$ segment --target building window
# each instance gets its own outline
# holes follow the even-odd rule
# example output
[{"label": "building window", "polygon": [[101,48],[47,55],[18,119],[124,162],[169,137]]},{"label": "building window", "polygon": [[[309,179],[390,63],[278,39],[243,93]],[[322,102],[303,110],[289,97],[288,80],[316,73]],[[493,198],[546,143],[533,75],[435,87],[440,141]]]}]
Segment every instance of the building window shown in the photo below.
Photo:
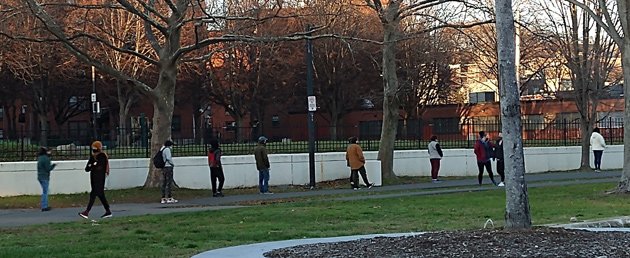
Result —
[{"label": "building window", "polygon": [[543,115],[523,115],[522,118],[523,129],[526,130],[543,130],[545,127],[545,120]]},{"label": "building window", "polygon": [[272,118],[272,126],[276,127],[280,125],[280,123],[279,116],[277,115],[273,115]]},{"label": "building window", "polygon": [[559,113],[556,115],[555,122],[555,127],[557,128],[576,127],[576,125],[579,129],[579,124],[581,120],[580,118],[580,114],[578,113]]},{"label": "building window", "polygon": [[499,121],[499,117],[497,116],[487,116],[483,117],[473,117],[472,120],[473,127],[474,125],[473,131],[477,132],[481,131],[492,132],[499,132],[501,129],[501,125]]},{"label": "building window", "polygon": [[469,103],[478,103],[495,102],[495,93],[493,92],[471,92],[469,95]]},{"label": "building window", "polygon": [[172,125],[171,125],[173,133],[174,132],[181,132],[181,124],[182,126],[181,116],[177,115],[174,115],[172,119]]},{"label": "building window", "polygon": [[623,128],[623,123],[624,113],[622,112],[598,112],[598,121],[597,126],[600,128]]},{"label": "building window", "polygon": [[433,121],[433,133],[438,135],[441,134],[453,134],[460,133],[460,128],[459,123],[460,119],[458,117],[455,117],[451,118],[435,118]]},{"label": "building window", "polygon": [[226,121],[225,124],[225,130],[228,131],[235,131],[236,129],[236,125],[235,121]]}]

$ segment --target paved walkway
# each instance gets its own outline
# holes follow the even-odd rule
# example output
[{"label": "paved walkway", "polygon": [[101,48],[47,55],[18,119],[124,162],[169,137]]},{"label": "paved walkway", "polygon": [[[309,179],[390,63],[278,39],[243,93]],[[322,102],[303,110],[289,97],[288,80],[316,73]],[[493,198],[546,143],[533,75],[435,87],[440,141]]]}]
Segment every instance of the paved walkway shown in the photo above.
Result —
[{"label": "paved walkway", "polygon": [[[221,198],[215,198],[209,197],[182,201],[176,205],[170,204],[166,205],[157,203],[141,204],[118,204],[112,205],[112,211],[115,217],[137,216],[141,215],[223,209],[240,207],[238,203],[250,201],[255,201],[322,196],[327,196],[339,200],[351,200],[439,194],[462,192],[495,190],[500,188],[491,185],[477,186],[476,178],[456,179],[450,180],[446,177],[444,182],[438,184],[428,183],[384,186],[356,191],[349,189],[328,189],[298,192],[277,193],[273,195],[261,195],[257,194],[228,196]],[[77,215],[81,208],[60,208],[47,212],[42,212],[37,209],[22,209],[0,210],[0,228],[15,227],[28,225],[67,222],[84,220]],[[586,172],[558,172],[538,174],[530,174],[526,176],[528,187],[538,187],[607,182],[615,182],[619,180],[621,171],[607,171],[602,173]],[[95,206],[92,210],[91,216],[98,218],[103,214],[102,206]],[[376,194],[365,195],[359,193],[368,191]],[[488,184],[489,178],[485,176],[484,181]],[[343,193],[345,197],[337,197]]]}]

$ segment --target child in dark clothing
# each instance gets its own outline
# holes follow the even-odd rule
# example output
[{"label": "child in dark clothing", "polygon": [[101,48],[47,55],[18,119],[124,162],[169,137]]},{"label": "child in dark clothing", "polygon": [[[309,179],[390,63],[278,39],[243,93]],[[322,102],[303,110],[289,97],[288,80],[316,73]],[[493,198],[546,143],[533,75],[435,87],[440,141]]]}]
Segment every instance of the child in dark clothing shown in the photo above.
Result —
[{"label": "child in dark clothing", "polygon": [[105,209],[105,214],[100,217],[103,218],[108,218],[112,216],[109,205],[104,192],[105,179],[109,174],[109,168],[108,157],[102,150],[103,146],[100,141],[95,141],[92,145],[92,154],[89,159],[85,168],[85,172],[90,172],[90,177],[91,189],[89,202],[85,211],[79,213],[80,216],[88,220],[88,216],[97,196]]}]

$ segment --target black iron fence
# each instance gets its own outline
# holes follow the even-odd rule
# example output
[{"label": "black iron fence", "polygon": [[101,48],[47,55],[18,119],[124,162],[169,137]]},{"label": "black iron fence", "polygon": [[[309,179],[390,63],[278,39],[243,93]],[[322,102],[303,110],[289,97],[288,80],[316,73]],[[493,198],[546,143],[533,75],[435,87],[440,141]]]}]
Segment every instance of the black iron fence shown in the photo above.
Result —
[{"label": "black iron fence", "polygon": [[[201,156],[206,155],[209,139],[216,138],[220,142],[225,155],[236,155],[251,154],[259,136],[263,135],[270,139],[267,146],[271,153],[308,153],[308,129],[304,126],[283,127],[273,126],[268,128],[248,127],[237,128],[233,127],[207,128],[184,130],[173,130],[174,156]],[[55,160],[84,159],[89,156],[92,130],[33,131],[20,131],[2,135],[0,142],[0,162],[34,160],[39,146],[45,145],[51,147]],[[501,127],[500,123],[492,122],[437,122],[429,123],[418,121],[407,123],[400,123],[395,143],[395,150],[425,149],[432,134],[437,136],[443,148],[472,148],[479,131],[486,131],[492,139],[497,137]],[[334,152],[345,151],[348,137],[355,136],[359,137],[362,148],[367,151],[378,150],[382,123],[378,121],[362,122],[355,126],[331,127],[316,127],[316,152]],[[525,146],[580,146],[583,135],[579,122],[563,120],[550,122],[523,121],[523,130],[522,134]],[[97,138],[102,141],[110,158],[146,158],[151,156],[150,144],[151,134],[148,129],[139,128],[130,130],[116,129],[97,132]],[[596,124],[609,144],[623,144],[623,122],[611,119],[606,119]]]}]

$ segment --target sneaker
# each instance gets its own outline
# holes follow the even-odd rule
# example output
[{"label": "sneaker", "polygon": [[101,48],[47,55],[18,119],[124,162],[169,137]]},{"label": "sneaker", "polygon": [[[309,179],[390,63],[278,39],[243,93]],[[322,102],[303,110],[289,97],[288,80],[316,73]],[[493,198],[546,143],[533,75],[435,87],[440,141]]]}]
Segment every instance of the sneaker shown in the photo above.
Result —
[{"label": "sneaker", "polygon": [[267,191],[268,192],[264,192],[263,194],[270,195],[275,194],[273,192]]},{"label": "sneaker", "polygon": [[375,184],[371,183],[368,185],[368,189],[371,189],[374,185]]},{"label": "sneaker", "polygon": [[432,179],[432,183],[442,183],[442,181],[437,179]]},{"label": "sneaker", "polygon": [[219,197],[218,193],[213,193],[212,196],[215,197]]},{"label": "sneaker", "polygon": [[45,208],[41,209],[42,212],[50,211],[52,208],[50,207]]},{"label": "sneaker", "polygon": [[502,187],[506,186],[505,185],[504,182],[500,182],[497,186]]},{"label": "sneaker", "polygon": [[167,198],[161,198],[161,202],[159,203],[163,204],[166,204],[167,202]]},{"label": "sneaker", "polygon": [[169,203],[178,203],[178,200],[177,200],[173,198],[168,198],[166,202]]},{"label": "sneaker", "polygon": [[598,169],[595,170],[596,173],[600,173],[602,171]]},{"label": "sneaker", "polygon": [[111,218],[112,216],[112,215],[111,211],[107,211],[106,213],[101,216],[101,218]]},{"label": "sneaker", "polygon": [[224,194],[221,192],[217,192],[217,196],[220,197],[224,197]]},{"label": "sneaker", "polygon": [[355,191],[361,189],[357,187],[353,187],[353,191],[354,189]]},{"label": "sneaker", "polygon": [[85,219],[88,219],[88,213],[90,212],[86,211],[85,211],[78,213],[78,215]]}]

